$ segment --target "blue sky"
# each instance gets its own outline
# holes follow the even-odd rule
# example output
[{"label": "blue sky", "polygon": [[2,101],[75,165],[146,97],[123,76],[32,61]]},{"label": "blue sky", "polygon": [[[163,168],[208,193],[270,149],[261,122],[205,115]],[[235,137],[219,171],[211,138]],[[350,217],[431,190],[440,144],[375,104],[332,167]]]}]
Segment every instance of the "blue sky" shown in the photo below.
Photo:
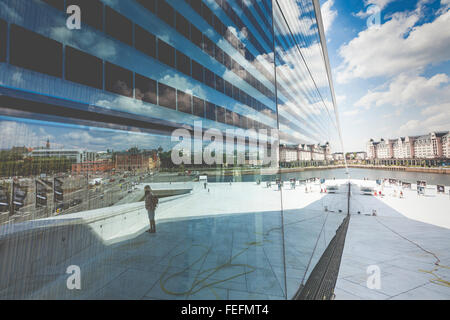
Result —
[{"label": "blue sky", "polygon": [[[345,147],[347,151],[365,150],[365,144],[369,139],[394,138],[399,136],[424,134],[431,131],[450,130],[450,0],[321,0],[322,11],[327,39],[327,43],[341,119]],[[369,18],[372,23],[378,11],[380,24],[367,23]]]},{"label": "blue sky", "polygon": [[[327,39],[328,48],[340,114],[346,151],[362,151],[368,139],[393,138],[400,136],[425,134],[431,131],[450,130],[450,0],[320,0]],[[52,142],[52,146],[85,148],[100,150],[108,146],[117,150],[136,144],[148,147],[152,144],[169,144],[157,137],[148,138],[142,134],[103,131],[92,128],[73,127],[55,128],[54,124],[22,123],[0,118],[1,136],[12,138],[0,140],[0,149],[14,145],[43,146],[48,137]],[[318,45],[313,42],[305,44],[304,52],[319,87],[327,88],[327,80],[319,75],[324,74],[323,66]],[[300,9],[306,1],[292,0],[291,5],[285,8],[294,29],[299,33],[307,33],[313,21],[304,20]],[[372,21],[377,12],[378,7],[380,24],[369,27],[367,21]],[[315,116],[317,112],[315,104],[305,110]],[[282,7],[287,4],[289,0],[281,0]],[[332,146],[334,151],[339,151],[339,146]],[[17,82],[23,81],[19,74]],[[128,101],[125,105],[133,105]]]}]

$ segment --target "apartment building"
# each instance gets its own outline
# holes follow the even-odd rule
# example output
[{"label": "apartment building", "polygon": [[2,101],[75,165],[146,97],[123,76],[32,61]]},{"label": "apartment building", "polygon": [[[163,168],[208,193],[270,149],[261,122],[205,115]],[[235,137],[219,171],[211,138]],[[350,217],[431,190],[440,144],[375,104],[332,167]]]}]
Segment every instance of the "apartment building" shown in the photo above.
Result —
[{"label": "apartment building", "polygon": [[444,132],[432,132],[426,135],[401,137],[396,139],[382,139],[376,143],[372,138],[367,144],[367,154],[369,159],[430,159],[449,158],[449,131]]}]

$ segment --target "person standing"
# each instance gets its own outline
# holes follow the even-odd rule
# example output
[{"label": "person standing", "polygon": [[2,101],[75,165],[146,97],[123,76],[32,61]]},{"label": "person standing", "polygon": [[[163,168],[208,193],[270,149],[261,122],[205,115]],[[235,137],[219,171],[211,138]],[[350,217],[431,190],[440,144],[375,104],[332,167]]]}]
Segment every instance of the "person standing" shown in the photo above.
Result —
[{"label": "person standing", "polygon": [[144,187],[145,195],[145,207],[147,210],[150,223],[150,229],[147,231],[150,233],[155,233],[156,231],[155,216],[155,212],[158,202],[158,198],[152,194],[151,189],[149,185],[148,185]]}]

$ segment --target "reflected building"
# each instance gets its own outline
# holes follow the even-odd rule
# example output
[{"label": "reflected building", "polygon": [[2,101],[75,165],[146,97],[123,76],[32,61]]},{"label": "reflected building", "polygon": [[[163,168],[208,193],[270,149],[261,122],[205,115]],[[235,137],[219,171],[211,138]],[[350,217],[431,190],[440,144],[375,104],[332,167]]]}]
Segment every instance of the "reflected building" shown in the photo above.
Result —
[{"label": "reflected building", "polygon": [[[326,162],[340,147],[335,101],[319,5],[317,0],[117,0],[0,0],[0,147],[2,151],[1,198],[6,200],[23,189],[29,191],[23,203],[2,205],[0,236],[6,241],[16,233],[9,226],[45,218],[44,225],[55,219],[82,219],[73,229],[49,230],[49,237],[37,240],[45,251],[48,238],[55,242],[52,260],[21,256],[26,250],[26,238],[16,243],[14,249],[24,265],[36,266],[25,271],[31,279],[51,265],[54,271],[73,258],[80,264],[100,252],[115,255],[121,243],[148,235],[143,233],[147,219],[142,204],[144,183],[150,183],[161,198],[174,200],[170,206],[161,201],[161,234],[168,240],[154,254],[154,268],[162,280],[172,266],[197,271],[197,277],[191,282],[191,273],[182,274],[187,290],[160,288],[153,282],[142,292],[128,288],[131,297],[173,298],[180,295],[186,298],[210,298],[210,286],[216,289],[214,298],[237,299],[261,295],[289,300],[305,282],[325,247],[315,244],[318,239],[328,239],[323,230],[336,230],[344,218],[340,215],[327,220],[312,209],[304,213],[317,224],[298,224],[301,208],[282,209],[280,194],[253,183],[281,179],[279,145],[297,146],[285,158],[286,162],[313,160]],[[0,291],[7,297],[45,298],[57,293],[69,298],[75,297],[58,286],[56,277],[45,280],[48,290],[44,292],[39,281],[24,285],[9,271],[1,274]],[[112,158],[102,161],[89,156],[84,166],[54,160],[70,150],[108,151]],[[10,157],[14,147],[33,148],[52,140],[52,148],[34,151],[31,159],[24,155]],[[304,228],[306,238],[301,248],[295,239],[298,229],[288,230],[284,223]],[[130,265],[99,262],[104,271],[126,270]],[[207,188],[197,184],[199,174],[208,175],[208,180],[219,182]],[[84,175],[108,182],[83,188]],[[106,292],[92,290],[82,297],[102,297]],[[133,147],[142,150],[154,150],[151,154],[126,152]],[[8,271],[13,263],[2,257],[2,264]],[[60,243],[60,233],[75,243]],[[201,267],[190,265],[198,259],[204,262]],[[146,245],[157,245],[157,238],[151,238]],[[174,156],[182,158],[183,163],[174,163]],[[78,244],[75,238],[81,236],[86,240]],[[214,248],[203,251],[207,242]],[[170,252],[178,252],[179,256],[169,257]],[[296,271],[287,275],[287,267]],[[262,160],[270,154],[270,162]],[[172,281],[171,276],[160,284]]]}]

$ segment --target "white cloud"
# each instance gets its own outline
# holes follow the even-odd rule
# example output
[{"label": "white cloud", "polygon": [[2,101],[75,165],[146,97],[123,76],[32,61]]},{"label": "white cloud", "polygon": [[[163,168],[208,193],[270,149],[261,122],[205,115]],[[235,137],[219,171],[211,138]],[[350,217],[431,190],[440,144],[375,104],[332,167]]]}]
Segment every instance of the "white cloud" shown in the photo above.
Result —
[{"label": "white cloud", "polygon": [[321,7],[322,16],[324,28],[325,33],[328,33],[329,30],[334,21],[338,15],[338,14],[337,10],[333,10],[332,8],[334,4],[334,0],[327,0]]},{"label": "white cloud", "polygon": [[[283,0],[278,2],[281,10],[289,25],[290,31],[295,35],[299,35],[308,36],[313,35],[316,31],[316,21],[312,19],[309,13],[313,12],[313,7],[309,5],[307,6],[301,5],[295,0]],[[289,29],[285,28],[284,23],[280,25],[282,30],[275,30],[280,32],[284,35],[289,34]],[[275,14],[277,15],[278,11],[276,9]],[[279,19],[283,19],[280,15]],[[275,7],[278,9],[278,6]]]},{"label": "white cloud", "polygon": [[0,121],[0,137],[2,137],[0,140],[0,149],[9,149],[15,146],[18,147],[26,146],[27,147],[31,147],[42,146],[45,141],[43,137],[36,134],[28,125],[21,123],[10,121]]},{"label": "white cloud", "polygon": [[398,133],[399,136],[423,134],[427,132],[440,131],[450,131],[450,113],[447,111],[450,110],[450,102],[438,105],[434,105],[429,107],[422,111],[420,119],[412,119],[408,121],[399,128]]},{"label": "white cloud", "polygon": [[384,9],[387,5],[388,4],[395,1],[396,0],[365,0],[365,4],[366,6],[371,5],[377,5],[380,9]]},{"label": "white cloud", "polygon": [[419,9],[411,13],[395,13],[391,19],[378,28],[370,28],[359,33],[357,37],[341,47],[339,53],[344,62],[338,67],[337,82],[344,83],[352,79],[361,78],[366,79],[381,76],[391,76],[408,71],[421,72],[428,64],[442,62],[450,59],[450,10],[443,13],[432,22],[419,26],[415,26],[420,17]]},{"label": "white cloud", "polygon": [[[403,124],[399,126],[396,134],[399,136],[423,134],[421,133],[435,131],[450,130],[450,79],[448,75],[444,74],[437,74],[429,78],[408,73],[403,73],[396,77],[386,86],[380,90],[370,91],[358,101],[357,101],[354,106],[367,108],[385,106],[391,106],[397,109],[394,111],[395,117],[403,120],[402,114],[406,114],[406,119]],[[402,112],[407,108],[408,113]],[[352,115],[350,111],[345,115]]]},{"label": "white cloud", "polygon": [[71,131],[66,134],[64,134],[62,138],[66,141],[70,141],[72,145],[71,147],[77,148],[84,149],[88,146],[91,148],[94,146],[102,147],[110,145],[110,141],[106,138],[96,137],[92,135],[86,131],[77,130],[75,131]]},{"label": "white cloud", "polygon": [[352,110],[343,112],[343,115],[346,116],[354,116],[359,114],[360,113],[360,109],[354,109]]},{"label": "white cloud", "polygon": [[450,0],[441,0],[441,7],[439,11],[438,10],[438,14],[440,14],[448,10],[449,8],[450,10]]},{"label": "white cloud", "polygon": [[370,91],[354,104],[358,107],[370,108],[376,106],[390,105],[396,107],[428,107],[432,105],[442,103],[442,101],[450,101],[450,78],[445,74],[437,74],[430,78],[414,75],[407,73],[403,73],[392,80],[388,85],[386,90],[376,91]]},{"label": "white cloud", "polygon": [[338,105],[345,102],[347,100],[347,96],[345,95],[336,95],[336,98]]},{"label": "white cloud", "polygon": [[[316,90],[310,76],[308,71],[305,67],[297,47],[294,46],[288,50],[282,52],[285,64],[277,67],[278,70],[283,73],[283,76],[289,80],[293,88],[304,88],[311,91]],[[324,63],[321,45],[317,42],[306,48],[301,48],[301,51],[311,73],[318,88],[325,88],[329,85]],[[280,82],[283,82],[280,77]]]},{"label": "white cloud", "polygon": [[[364,0],[364,5],[365,7],[369,6],[377,6],[376,11],[380,11],[384,9],[388,4],[395,1],[396,0]],[[374,8],[370,7],[368,9],[370,10],[362,11],[359,12],[355,15],[361,18],[365,18],[374,13]]]},{"label": "white cloud", "polygon": [[93,52],[99,57],[106,59],[112,58],[116,56],[117,51],[115,43],[111,40],[104,38],[99,38],[95,33],[88,30],[84,29],[77,31],[70,30],[65,27],[57,27],[51,28],[50,33],[52,38],[64,43],[74,44],[79,47],[84,48],[90,47]]},{"label": "white cloud", "polygon": [[18,71],[17,71],[13,73],[12,78],[13,84],[14,82],[16,86],[19,86],[23,84],[24,83],[23,76],[22,72]]}]

